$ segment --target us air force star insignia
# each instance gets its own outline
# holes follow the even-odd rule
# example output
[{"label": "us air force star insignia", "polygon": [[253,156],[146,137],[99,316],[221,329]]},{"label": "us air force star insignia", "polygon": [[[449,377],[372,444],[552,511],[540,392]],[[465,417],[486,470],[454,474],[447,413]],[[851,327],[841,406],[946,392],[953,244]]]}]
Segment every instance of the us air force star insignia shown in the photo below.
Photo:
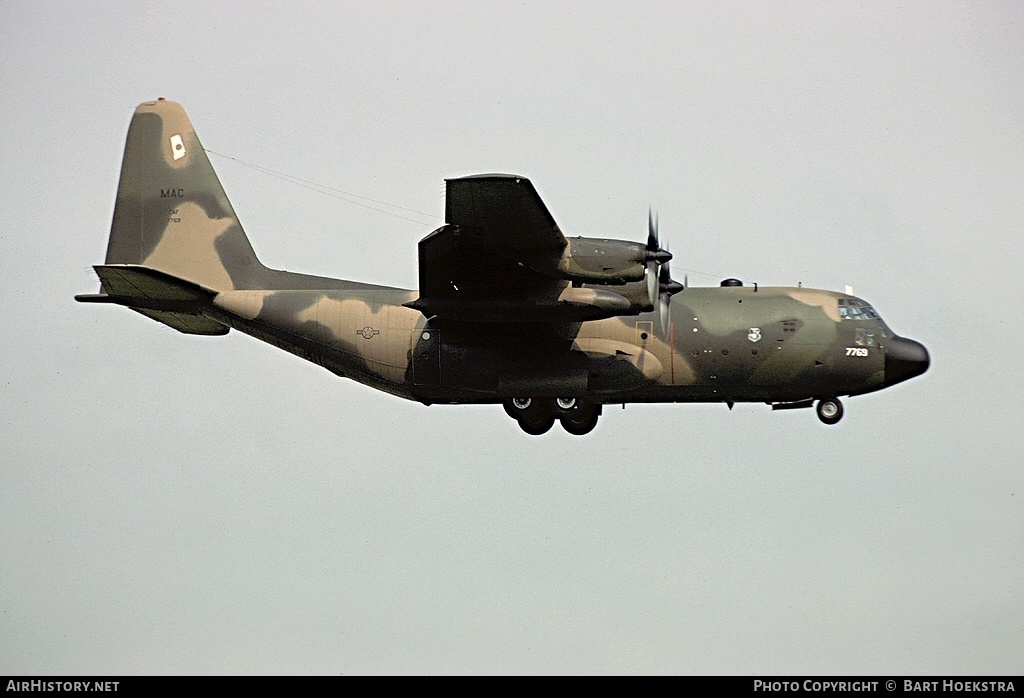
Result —
[{"label": "us air force star insignia", "polygon": [[368,340],[375,336],[379,334],[380,331],[370,326],[367,326],[357,331],[357,334],[361,335],[363,338]]},{"label": "us air force star insignia", "polygon": [[752,342],[757,342],[761,340],[761,335],[760,328],[754,327],[750,328],[747,336],[748,340]]},{"label": "us air force star insignia", "polygon": [[181,136],[177,134],[170,137],[170,142],[172,147],[173,159],[177,160],[185,156],[186,152]]}]

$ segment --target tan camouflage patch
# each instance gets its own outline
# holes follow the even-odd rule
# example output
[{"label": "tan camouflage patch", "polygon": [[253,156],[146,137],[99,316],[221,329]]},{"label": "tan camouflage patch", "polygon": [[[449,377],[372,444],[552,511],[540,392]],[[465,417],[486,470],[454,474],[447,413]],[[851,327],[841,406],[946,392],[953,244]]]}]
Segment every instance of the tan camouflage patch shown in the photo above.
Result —
[{"label": "tan camouflage patch", "polygon": [[828,317],[838,323],[841,319],[838,308],[838,299],[836,295],[830,292],[817,290],[797,288],[784,289],[788,294],[793,299],[810,306],[814,306],[822,308]]},{"label": "tan camouflage patch", "polygon": [[596,338],[582,338],[575,341],[572,347],[574,351],[579,351],[595,357],[609,357],[628,362],[643,374],[646,379],[656,382],[664,373],[664,368],[662,363],[653,352],[641,348],[634,344]]},{"label": "tan camouflage patch", "polygon": [[214,290],[229,290],[233,288],[233,283],[215,247],[215,240],[237,222],[232,218],[210,219],[203,208],[190,201],[184,201],[173,210],[158,244],[151,254],[142,263],[146,265],[180,277]]},{"label": "tan camouflage patch", "polygon": [[262,310],[264,303],[264,298],[271,292],[263,291],[226,291],[218,294],[213,301],[215,305],[243,318],[250,320],[256,319]]}]

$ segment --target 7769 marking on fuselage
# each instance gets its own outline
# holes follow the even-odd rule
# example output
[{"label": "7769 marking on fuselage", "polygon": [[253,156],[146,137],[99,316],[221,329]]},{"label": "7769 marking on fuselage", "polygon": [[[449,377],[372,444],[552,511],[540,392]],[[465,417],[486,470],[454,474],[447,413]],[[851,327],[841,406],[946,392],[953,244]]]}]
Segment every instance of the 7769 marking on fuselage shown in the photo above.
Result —
[{"label": "7769 marking on fuselage", "polygon": [[867,357],[869,354],[868,349],[863,347],[847,347],[846,350],[846,356],[850,356]]}]

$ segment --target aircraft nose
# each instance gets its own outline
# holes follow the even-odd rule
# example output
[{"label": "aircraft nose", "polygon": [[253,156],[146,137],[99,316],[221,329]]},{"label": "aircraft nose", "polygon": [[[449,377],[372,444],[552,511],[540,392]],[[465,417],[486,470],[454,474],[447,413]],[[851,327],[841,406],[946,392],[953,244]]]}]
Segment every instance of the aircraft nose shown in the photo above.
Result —
[{"label": "aircraft nose", "polygon": [[893,337],[885,347],[885,385],[890,386],[924,373],[930,365],[930,358],[927,350],[924,345],[914,340],[901,337]]}]

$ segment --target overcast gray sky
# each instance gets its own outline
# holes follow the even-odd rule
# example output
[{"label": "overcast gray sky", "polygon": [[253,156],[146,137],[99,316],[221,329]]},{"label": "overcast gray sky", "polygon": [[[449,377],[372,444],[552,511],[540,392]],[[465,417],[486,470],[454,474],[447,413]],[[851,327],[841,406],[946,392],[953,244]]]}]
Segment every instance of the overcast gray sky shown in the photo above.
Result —
[{"label": "overcast gray sky", "polygon": [[[1020,287],[1024,258],[1024,7],[1019,2],[697,3],[4,3],[0,4],[0,202],[0,405],[0,673],[773,673],[1018,674],[1024,672],[1024,484]],[[444,178],[494,170],[529,176],[566,234],[643,239],[648,205],[657,208],[678,275],[708,286],[726,275],[766,284],[854,287],[897,332],[927,344],[933,365],[924,377],[847,403],[843,423],[827,429],[808,411],[773,413],[764,405],[633,406],[608,411],[590,437],[526,437],[499,407],[424,407],[375,392],[235,332],[220,338],[187,337],[122,308],[76,305],[71,297],[99,288],[90,266],[103,261],[127,124],[137,103],[162,96],[184,103],[206,148],[245,162],[428,214],[418,223],[357,206],[217,156],[210,156],[261,260],[270,266],[414,288],[417,241],[442,221]]]}]

